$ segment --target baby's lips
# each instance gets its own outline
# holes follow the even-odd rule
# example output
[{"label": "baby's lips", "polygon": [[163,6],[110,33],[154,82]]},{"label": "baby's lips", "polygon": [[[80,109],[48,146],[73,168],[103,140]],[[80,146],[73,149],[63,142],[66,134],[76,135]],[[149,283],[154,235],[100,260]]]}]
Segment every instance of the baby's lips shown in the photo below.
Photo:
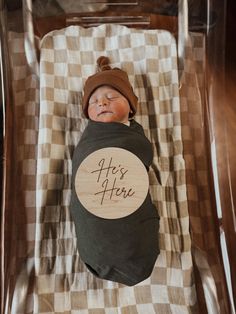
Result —
[{"label": "baby's lips", "polygon": [[111,113],[112,114],[114,112],[110,111],[104,110],[106,111],[103,111],[99,113],[98,112],[98,116],[99,116],[103,114]]}]

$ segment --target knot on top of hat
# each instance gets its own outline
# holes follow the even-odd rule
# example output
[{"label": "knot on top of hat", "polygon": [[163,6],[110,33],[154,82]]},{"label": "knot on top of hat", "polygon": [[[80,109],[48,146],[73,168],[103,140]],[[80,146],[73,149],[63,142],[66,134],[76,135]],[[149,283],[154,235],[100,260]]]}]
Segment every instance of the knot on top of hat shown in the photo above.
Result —
[{"label": "knot on top of hat", "polygon": [[100,56],[97,60],[98,71],[101,72],[99,71],[111,70],[111,67],[109,65],[110,61],[108,57],[104,56]]}]

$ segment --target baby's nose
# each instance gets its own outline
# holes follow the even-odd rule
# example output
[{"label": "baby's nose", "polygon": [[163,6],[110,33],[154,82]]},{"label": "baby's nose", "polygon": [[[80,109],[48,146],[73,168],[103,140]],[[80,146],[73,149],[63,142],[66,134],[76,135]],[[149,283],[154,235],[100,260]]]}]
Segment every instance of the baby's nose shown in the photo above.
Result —
[{"label": "baby's nose", "polygon": [[99,100],[99,106],[104,106],[108,105],[109,101],[106,97],[101,97]]}]

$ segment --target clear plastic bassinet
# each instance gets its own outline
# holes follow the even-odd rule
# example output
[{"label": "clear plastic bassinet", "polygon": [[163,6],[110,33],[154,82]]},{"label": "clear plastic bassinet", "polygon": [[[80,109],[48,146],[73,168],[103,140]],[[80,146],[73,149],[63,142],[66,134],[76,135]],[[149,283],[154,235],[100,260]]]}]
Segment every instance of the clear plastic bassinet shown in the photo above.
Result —
[{"label": "clear plastic bassinet", "polygon": [[[227,176],[223,182],[224,167],[220,167],[222,155],[222,139],[217,135],[220,129],[218,117],[223,113],[218,105],[222,99],[218,86],[224,86],[224,42],[225,5],[219,1],[98,1],[25,1],[1,1],[1,83],[2,87],[1,110],[3,115],[2,172],[1,257],[1,313],[8,313],[148,313],[230,313],[234,311],[235,273],[230,251],[231,243],[226,244],[229,218],[233,211],[223,209],[227,203],[229,208],[233,207],[229,189],[231,177]],[[96,278],[86,269],[77,251],[74,225],[68,208],[71,194],[71,160],[74,149],[87,123],[81,112],[81,103],[83,84],[88,75],[94,73],[96,57],[103,54],[108,55],[114,64],[126,70],[139,100],[139,107],[135,118],[143,127],[154,148],[154,161],[149,173],[150,191],[160,216],[160,255],[150,278],[132,287]]]}]

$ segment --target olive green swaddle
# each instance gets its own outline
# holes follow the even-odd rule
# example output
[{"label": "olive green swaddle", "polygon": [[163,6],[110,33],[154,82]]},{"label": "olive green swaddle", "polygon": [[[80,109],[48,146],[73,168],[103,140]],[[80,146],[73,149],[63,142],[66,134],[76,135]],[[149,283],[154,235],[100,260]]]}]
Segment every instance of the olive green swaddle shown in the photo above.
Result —
[{"label": "olive green swaddle", "polygon": [[79,253],[81,258],[92,273],[101,278],[118,282],[131,286],[134,285],[150,276],[159,252],[158,238],[159,222],[159,218],[156,207],[153,204],[149,192],[139,208],[131,214],[121,218],[115,219],[104,219],[93,214],[84,207],[77,195],[75,187],[75,179],[78,168],[86,157],[100,149],[110,147],[116,147],[127,150],[139,158],[147,170],[152,162],[153,154],[151,144],[144,134],[143,127],[132,119],[129,126],[116,122],[106,123],[89,121],[87,126],[74,152],[72,163],[72,195],[70,207],[71,213],[75,224]]}]

